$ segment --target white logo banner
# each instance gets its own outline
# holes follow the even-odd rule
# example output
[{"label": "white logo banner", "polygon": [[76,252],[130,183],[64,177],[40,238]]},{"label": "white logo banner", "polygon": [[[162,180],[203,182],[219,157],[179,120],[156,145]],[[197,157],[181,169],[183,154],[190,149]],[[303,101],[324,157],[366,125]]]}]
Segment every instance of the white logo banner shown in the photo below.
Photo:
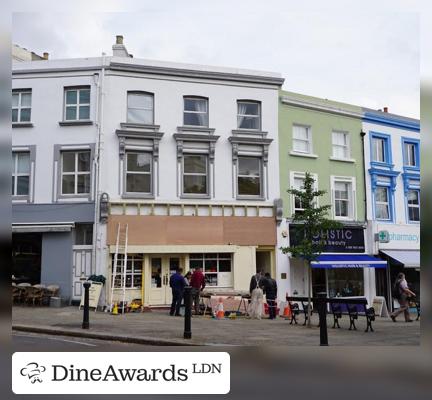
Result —
[{"label": "white logo banner", "polygon": [[70,352],[17,352],[12,355],[12,389],[15,394],[227,394],[230,390],[230,355],[224,352]]}]

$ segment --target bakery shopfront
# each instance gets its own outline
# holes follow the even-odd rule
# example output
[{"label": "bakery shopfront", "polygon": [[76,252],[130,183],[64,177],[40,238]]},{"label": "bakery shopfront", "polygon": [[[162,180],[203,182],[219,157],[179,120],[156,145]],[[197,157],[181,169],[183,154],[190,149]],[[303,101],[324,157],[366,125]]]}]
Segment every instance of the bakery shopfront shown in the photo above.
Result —
[{"label": "bakery shopfront", "polygon": [[[324,231],[316,236],[317,244],[321,239],[324,243],[324,250],[317,260],[311,263],[312,271],[312,280],[311,284],[313,297],[320,292],[326,292],[329,297],[366,297],[370,304],[375,296],[375,269],[386,269],[388,263],[381,259],[366,254],[364,227],[356,225],[357,226],[345,226],[339,229]],[[307,267],[302,260],[292,258],[290,262],[291,268],[292,290],[294,295],[306,295],[308,280]],[[292,246],[298,243],[299,228],[294,225],[290,225],[290,245]],[[301,279],[299,279],[301,269],[303,273]]]}]

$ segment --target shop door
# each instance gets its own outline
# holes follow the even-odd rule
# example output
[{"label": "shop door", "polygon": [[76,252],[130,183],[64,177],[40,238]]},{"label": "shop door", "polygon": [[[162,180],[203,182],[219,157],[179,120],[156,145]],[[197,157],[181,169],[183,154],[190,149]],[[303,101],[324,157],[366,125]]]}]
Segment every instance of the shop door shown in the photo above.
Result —
[{"label": "shop door", "polygon": [[83,282],[91,275],[92,255],[92,245],[77,245],[73,247],[73,268],[72,275],[73,273],[72,282],[72,300],[80,300],[82,293]]},{"label": "shop door", "polygon": [[149,302],[151,306],[166,305],[170,305],[172,300],[172,295],[169,283],[170,276],[176,271],[180,264],[180,258],[176,256],[159,256],[150,256],[150,273],[151,277],[150,288],[150,297]]}]

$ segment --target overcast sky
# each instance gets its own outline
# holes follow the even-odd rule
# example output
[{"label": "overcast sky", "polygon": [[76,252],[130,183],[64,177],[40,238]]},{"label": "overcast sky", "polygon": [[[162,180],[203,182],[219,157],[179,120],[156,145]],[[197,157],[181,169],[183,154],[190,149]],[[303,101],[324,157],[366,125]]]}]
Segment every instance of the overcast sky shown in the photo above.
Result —
[{"label": "overcast sky", "polygon": [[[78,8],[79,13],[65,12],[22,12],[13,14],[12,42],[40,54],[47,50],[52,58],[99,56],[103,52],[109,55],[117,34],[122,34],[129,52],[139,58],[243,68],[280,72],[285,79],[284,89],[306,94],[355,104],[376,109],[388,106],[390,112],[419,118],[419,23],[418,14],[378,8],[354,9],[350,7],[327,9],[292,7],[292,1],[203,1],[193,0],[171,1],[142,1],[133,11],[108,13],[90,12],[88,8]],[[131,9],[118,6],[129,2],[115,2],[116,7],[108,7],[113,1],[107,1],[105,10]]]}]

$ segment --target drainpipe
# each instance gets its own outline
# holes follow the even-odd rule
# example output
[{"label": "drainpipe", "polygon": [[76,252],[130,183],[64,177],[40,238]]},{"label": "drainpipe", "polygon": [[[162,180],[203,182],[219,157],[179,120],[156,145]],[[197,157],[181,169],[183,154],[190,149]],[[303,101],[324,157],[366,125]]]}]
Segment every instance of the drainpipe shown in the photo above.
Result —
[{"label": "drainpipe", "polygon": [[363,175],[364,179],[363,179],[364,199],[364,220],[366,224],[367,222],[367,202],[366,183],[366,179],[367,175],[366,175],[365,154],[365,149],[364,140],[366,133],[362,129],[360,133],[362,144],[362,159]]},{"label": "drainpipe", "polygon": [[95,183],[94,196],[95,202],[94,221],[93,244],[92,269],[94,273],[98,270],[96,264],[99,259],[96,255],[98,247],[99,235],[99,228],[100,224],[99,220],[100,206],[100,172],[101,146],[103,135],[103,131],[102,127],[103,123],[103,88],[105,73],[105,53],[102,53],[102,61],[101,72],[97,74],[97,80],[96,84],[97,88],[96,104],[97,114],[97,134],[94,165],[95,163]]}]

